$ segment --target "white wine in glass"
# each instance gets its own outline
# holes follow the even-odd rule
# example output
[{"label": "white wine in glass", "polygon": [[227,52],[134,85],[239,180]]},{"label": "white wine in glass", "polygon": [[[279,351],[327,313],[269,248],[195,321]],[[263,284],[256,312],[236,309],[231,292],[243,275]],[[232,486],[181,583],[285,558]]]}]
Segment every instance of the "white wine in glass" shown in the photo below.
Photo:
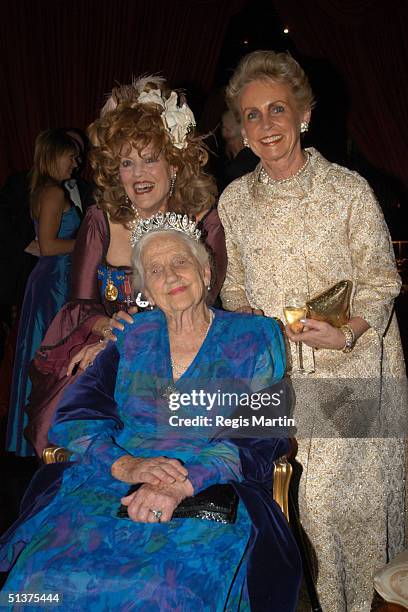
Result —
[{"label": "white wine in glass", "polygon": [[300,333],[303,329],[303,324],[299,321],[305,318],[307,314],[306,307],[286,306],[284,308],[284,315],[287,322],[292,331],[296,333]]},{"label": "white wine in glass", "polygon": [[[286,321],[291,330],[295,333],[302,333],[304,325],[300,320],[306,318],[307,310],[306,305],[307,297],[306,293],[298,292],[295,291],[285,294],[283,310]],[[297,354],[297,367],[292,367],[291,372],[289,373],[305,374],[307,373],[304,367],[303,362],[302,342],[296,342]]]}]

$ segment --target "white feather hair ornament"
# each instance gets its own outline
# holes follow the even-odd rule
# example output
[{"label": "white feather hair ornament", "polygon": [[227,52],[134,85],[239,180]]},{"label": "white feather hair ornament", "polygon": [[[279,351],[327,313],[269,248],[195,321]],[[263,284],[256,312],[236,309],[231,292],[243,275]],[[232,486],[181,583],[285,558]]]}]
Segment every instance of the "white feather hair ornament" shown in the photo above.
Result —
[{"label": "white feather hair ornament", "polygon": [[[164,93],[162,89],[165,79],[157,75],[144,75],[136,79],[133,79],[131,84],[127,85],[120,85],[114,88],[102,109],[100,115],[102,117],[107,113],[115,109],[121,103],[125,102],[139,104],[154,104],[162,108],[161,117],[163,124],[170,136],[173,145],[179,149],[183,149],[187,147],[187,136],[196,126],[195,118],[183,95],[173,91]],[[180,104],[179,97],[181,98]]]},{"label": "white feather hair ornament", "polygon": [[153,85],[155,89],[161,90],[162,87],[165,82],[165,78],[157,75],[143,75],[137,78],[133,77],[131,83],[126,85],[119,85],[113,88],[100,112],[100,116],[102,117],[107,113],[114,110],[121,102],[137,102],[140,95],[148,85]]}]

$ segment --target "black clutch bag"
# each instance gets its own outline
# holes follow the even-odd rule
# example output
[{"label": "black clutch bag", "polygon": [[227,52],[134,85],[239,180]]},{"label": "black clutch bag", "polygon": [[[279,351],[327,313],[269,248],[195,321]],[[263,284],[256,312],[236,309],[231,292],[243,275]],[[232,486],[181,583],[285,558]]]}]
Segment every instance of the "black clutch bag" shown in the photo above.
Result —
[{"label": "black clutch bag", "polygon": [[[184,499],[177,507],[173,513],[172,519],[183,518],[197,518],[197,519],[214,521],[226,524],[235,524],[239,499],[232,485],[227,484],[225,485],[215,485],[211,486],[194,496]],[[128,518],[127,506],[121,505],[116,516],[122,518]],[[138,489],[140,484],[131,487],[127,493],[129,495]]]}]

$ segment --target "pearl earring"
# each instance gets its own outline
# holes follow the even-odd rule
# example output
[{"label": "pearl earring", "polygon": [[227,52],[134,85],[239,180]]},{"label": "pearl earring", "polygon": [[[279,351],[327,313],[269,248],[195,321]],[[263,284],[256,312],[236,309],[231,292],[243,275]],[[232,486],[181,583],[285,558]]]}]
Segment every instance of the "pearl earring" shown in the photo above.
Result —
[{"label": "pearl earring", "polygon": [[244,146],[249,148],[250,146],[248,140],[246,136],[243,137],[243,142]]},{"label": "pearl earring", "polygon": [[300,132],[303,133],[307,132],[309,128],[309,123],[306,121],[302,121],[300,125]]}]

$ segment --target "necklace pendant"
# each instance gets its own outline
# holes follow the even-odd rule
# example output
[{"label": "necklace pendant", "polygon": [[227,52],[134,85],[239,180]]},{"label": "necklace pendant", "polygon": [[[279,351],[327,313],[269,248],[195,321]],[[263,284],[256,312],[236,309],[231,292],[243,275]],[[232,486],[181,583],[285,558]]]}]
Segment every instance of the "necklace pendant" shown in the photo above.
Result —
[{"label": "necklace pendant", "polygon": [[116,301],[118,297],[118,290],[116,286],[111,282],[113,281],[108,281],[108,282],[105,289],[105,296],[108,301]]},{"label": "necklace pendant", "polygon": [[178,393],[176,388],[174,384],[169,383],[164,389],[162,395],[162,397],[168,401],[170,400],[172,395],[176,393]]}]

